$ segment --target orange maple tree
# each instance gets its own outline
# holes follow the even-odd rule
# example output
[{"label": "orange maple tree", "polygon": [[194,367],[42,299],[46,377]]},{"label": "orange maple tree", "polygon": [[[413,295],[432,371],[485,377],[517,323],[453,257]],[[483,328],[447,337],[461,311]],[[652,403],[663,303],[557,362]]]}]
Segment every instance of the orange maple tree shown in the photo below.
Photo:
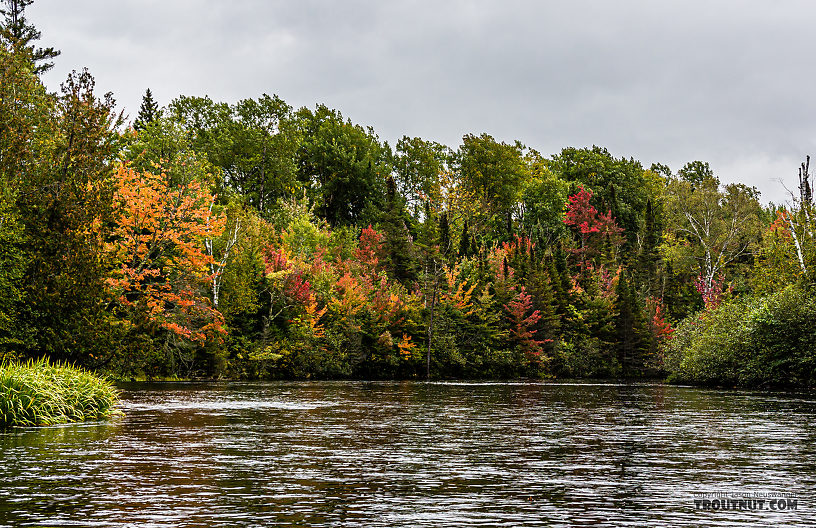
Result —
[{"label": "orange maple tree", "polygon": [[209,270],[214,258],[205,252],[205,240],[219,236],[225,227],[224,215],[213,215],[212,208],[215,198],[200,182],[193,181],[170,188],[166,175],[135,171],[125,164],[115,172],[114,225],[111,241],[105,246],[114,263],[113,272],[106,282],[108,287],[121,306],[135,309],[151,323],[197,343],[219,338],[224,333],[223,318],[204,293],[214,278]]}]

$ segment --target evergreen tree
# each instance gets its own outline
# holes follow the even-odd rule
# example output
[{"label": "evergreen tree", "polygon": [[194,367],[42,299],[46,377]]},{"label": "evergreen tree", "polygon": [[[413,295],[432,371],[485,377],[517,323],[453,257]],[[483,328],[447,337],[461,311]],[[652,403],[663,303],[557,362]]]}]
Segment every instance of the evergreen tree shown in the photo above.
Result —
[{"label": "evergreen tree", "polygon": [[561,328],[561,318],[558,313],[558,302],[553,290],[553,282],[551,278],[548,263],[542,260],[534,266],[529,274],[527,282],[527,290],[532,295],[535,309],[539,311],[541,317],[536,325],[537,338],[541,340],[542,349],[546,357],[552,357],[554,346],[558,339]]},{"label": "evergreen tree", "polygon": [[28,24],[24,14],[25,8],[32,4],[34,0],[3,0],[4,7],[0,11],[4,18],[0,31],[0,38],[10,43],[14,48],[24,51],[34,65],[33,72],[38,75],[51,69],[54,64],[50,60],[60,55],[61,52],[51,47],[43,48],[35,47],[34,42],[40,39],[42,33],[35,29],[33,25]]},{"label": "evergreen tree", "polygon": [[383,216],[382,225],[385,238],[386,259],[389,270],[393,277],[404,284],[409,284],[416,279],[416,265],[413,244],[404,217],[403,208],[399,202],[396,191],[396,185],[393,177],[389,176],[386,181],[386,210]]},{"label": "evergreen tree", "polygon": [[640,253],[638,256],[638,269],[640,276],[641,284],[645,286],[648,295],[653,297],[658,296],[659,289],[657,277],[660,258],[658,247],[660,236],[656,224],[656,220],[651,200],[650,199],[647,203],[642,234],[642,244]]},{"label": "evergreen tree", "polygon": [[476,249],[475,247],[471,248],[469,232],[468,225],[468,221],[466,218],[464,221],[462,233],[460,238],[459,255],[459,259],[465,258],[471,255],[471,251]]},{"label": "evergreen tree", "polygon": [[24,277],[26,304],[22,318],[29,335],[25,340],[30,356],[47,354],[53,358],[92,366],[105,359],[115,347],[105,341],[118,329],[111,325],[105,303],[105,267],[104,250],[105,230],[110,224],[112,201],[111,162],[121,147],[121,136],[115,131],[122,121],[114,112],[114,103],[110,93],[98,100],[94,94],[94,80],[86,70],[71,75],[62,87],[63,93],[57,102],[51,161],[41,171],[22,183],[18,203],[24,225],[29,263]]},{"label": "evergreen tree", "polygon": [[617,299],[614,306],[615,315],[614,324],[615,347],[618,361],[625,375],[641,374],[644,367],[645,353],[648,347],[647,336],[642,313],[632,283],[628,280],[626,271],[622,269],[616,289]]},{"label": "evergreen tree", "polygon": [[[443,211],[440,215],[439,222],[439,237],[440,251],[444,257],[449,255],[451,243],[450,236],[450,229],[447,212]],[[426,214],[429,214],[430,210],[426,210]]]},{"label": "evergreen tree", "polygon": [[143,130],[149,124],[155,121],[159,116],[159,109],[158,105],[154,100],[150,88],[148,88],[144,94],[138,115],[133,124],[133,128],[137,130]]}]

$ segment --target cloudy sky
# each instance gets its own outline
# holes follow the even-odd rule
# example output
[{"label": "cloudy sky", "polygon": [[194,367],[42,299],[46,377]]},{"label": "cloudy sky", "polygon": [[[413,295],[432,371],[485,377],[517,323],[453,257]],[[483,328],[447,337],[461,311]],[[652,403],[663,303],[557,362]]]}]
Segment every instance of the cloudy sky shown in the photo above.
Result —
[{"label": "cloudy sky", "polygon": [[647,167],[653,162],[665,163],[676,171],[688,160],[707,160],[722,181],[739,181],[759,187],[763,202],[785,200],[782,182],[795,189],[797,167],[806,154],[816,154],[816,72],[813,67],[816,44],[816,3],[810,1],[620,0],[554,2],[539,0],[340,0],[37,0],[27,11],[28,18],[43,32],[42,43],[63,50],[54,68],[44,79],[54,91],[71,70],[87,66],[96,78],[98,90],[113,92],[121,108],[133,118],[148,86],[162,106],[178,95],[206,95],[225,102],[275,93],[295,107],[326,103],[358,123],[371,126],[390,144],[403,135],[418,136],[457,147],[463,134],[487,132],[504,142],[516,139],[548,156],[567,146],[605,146],[616,156],[635,157]]}]

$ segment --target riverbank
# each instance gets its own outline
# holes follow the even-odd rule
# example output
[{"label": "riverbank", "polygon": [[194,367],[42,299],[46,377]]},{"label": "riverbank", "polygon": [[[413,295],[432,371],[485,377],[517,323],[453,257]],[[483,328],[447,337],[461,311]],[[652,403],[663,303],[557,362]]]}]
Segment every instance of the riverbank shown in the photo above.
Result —
[{"label": "riverbank", "polygon": [[119,400],[118,390],[107,380],[84,370],[65,364],[52,363],[45,359],[23,363],[9,363],[0,365],[0,427],[25,426],[38,426],[109,418],[117,413],[115,407]]}]

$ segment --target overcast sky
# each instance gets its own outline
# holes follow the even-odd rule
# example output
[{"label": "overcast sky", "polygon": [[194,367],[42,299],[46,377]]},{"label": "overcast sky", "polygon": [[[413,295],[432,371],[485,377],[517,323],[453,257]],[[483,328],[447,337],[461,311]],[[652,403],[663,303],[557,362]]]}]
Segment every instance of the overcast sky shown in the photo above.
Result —
[{"label": "overcast sky", "polygon": [[653,162],[665,163],[675,171],[688,161],[707,160],[722,181],[739,181],[759,187],[763,202],[787,199],[781,180],[794,190],[798,165],[806,154],[816,154],[816,77],[814,67],[816,1],[617,0],[556,2],[517,0],[470,1],[382,0],[38,0],[27,11],[28,18],[42,33],[42,43],[63,50],[45,81],[53,91],[72,69],[89,68],[100,92],[111,91],[131,119],[136,116],[143,92],[150,87],[161,106],[180,95],[203,95],[228,102],[275,93],[295,107],[324,103],[360,124],[372,126],[390,144],[403,135],[417,136],[457,147],[463,134],[487,132],[501,141],[516,139],[548,156],[567,146],[605,146],[616,156],[635,157],[647,167]]}]

